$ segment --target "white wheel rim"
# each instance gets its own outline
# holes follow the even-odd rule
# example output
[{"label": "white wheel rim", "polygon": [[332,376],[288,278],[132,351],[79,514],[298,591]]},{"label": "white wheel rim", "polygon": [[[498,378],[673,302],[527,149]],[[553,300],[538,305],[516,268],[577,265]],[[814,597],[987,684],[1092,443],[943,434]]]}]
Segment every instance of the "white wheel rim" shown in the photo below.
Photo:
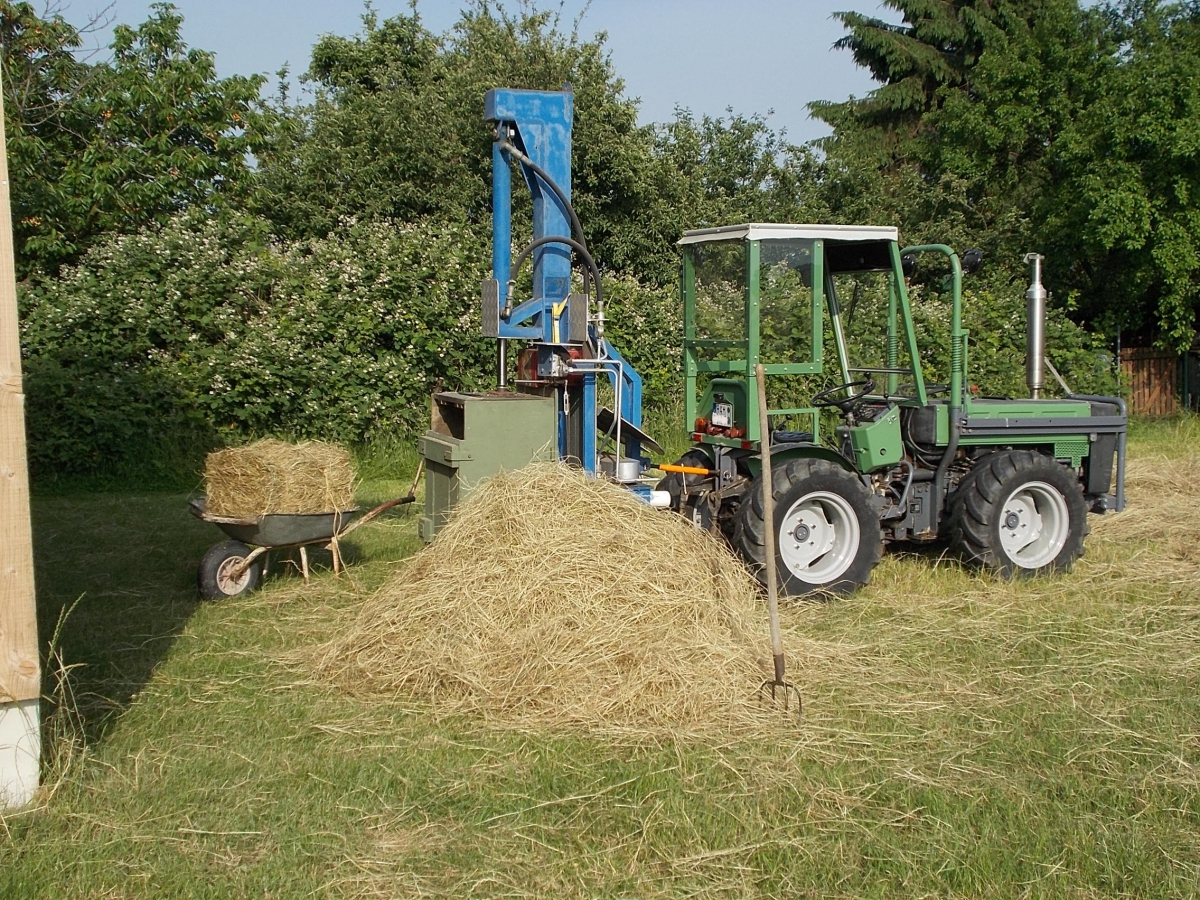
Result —
[{"label": "white wheel rim", "polygon": [[[245,566],[246,557],[230,557],[223,561],[218,567],[215,580],[218,588],[226,595],[235,595],[243,591],[249,583],[251,566]],[[243,567],[239,576],[237,572],[239,567]]]},{"label": "white wheel rim", "polygon": [[778,534],[779,555],[791,573],[808,584],[819,585],[830,583],[843,575],[855,560],[861,540],[861,533],[857,517],[851,504],[843,497],[834,493],[821,491],[804,495],[789,508],[780,523]]},{"label": "white wheel rim", "polygon": [[1019,567],[1032,570],[1040,568],[1053,562],[1066,544],[1069,533],[1069,515],[1066,500],[1056,488],[1044,482],[1029,482],[1014,490],[1001,506],[998,525],[1000,542],[1006,556]]}]

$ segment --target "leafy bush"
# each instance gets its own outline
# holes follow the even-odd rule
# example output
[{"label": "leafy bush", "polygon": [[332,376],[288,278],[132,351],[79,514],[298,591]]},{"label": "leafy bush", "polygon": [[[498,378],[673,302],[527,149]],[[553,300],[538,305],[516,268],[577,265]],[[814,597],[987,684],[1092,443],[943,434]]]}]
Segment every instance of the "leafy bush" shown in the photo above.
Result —
[{"label": "leafy bush", "polygon": [[[327,236],[298,242],[274,242],[261,219],[222,217],[204,220],[184,216],[132,235],[107,237],[59,279],[38,284],[26,294],[23,326],[31,465],[38,478],[61,474],[135,472],[150,475],[172,465],[191,464],[214,445],[269,433],[355,443],[406,440],[425,425],[430,392],[440,387],[471,389],[490,385],[494,343],[480,334],[479,281],[487,270],[487,242],[466,226],[345,221]],[[646,405],[659,408],[678,406],[682,388],[682,317],[677,290],[647,285],[629,275],[607,275],[605,281],[607,336],[644,378]],[[965,325],[971,330],[970,377],[983,394],[1024,394],[1024,302],[1020,288],[978,281],[965,297]],[[1098,341],[1052,306],[1046,327],[1049,356],[1076,390],[1110,392],[1115,388],[1110,357]],[[930,382],[949,379],[949,295],[917,286],[912,297],[923,363]],[[789,386],[788,402],[804,402],[829,377]],[[867,348],[879,333],[868,330],[859,338]]]},{"label": "leafy bush", "polygon": [[[983,396],[1028,396],[1025,377],[1026,306],[1023,285],[1009,285],[994,278],[964,288],[963,325],[969,331],[967,381]],[[1075,392],[1113,395],[1119,391],[1113,356],[1104,339],[1071,321],[1062,306],[1049,302],[1046,315],[1046,356]],[[951,307],[949,292],[937,293],[918,287],[911,292],[914,321],[927,380],[948,382],[950,369],[950,329]],[[1052,396],[1061,393],[1048,367],[1045,373],[1047,393]]]},{"label": "leafy bush", "polygon": [[671,405],[682,395],[682,307],[677,289],[647,285],[631,276],[606,276],[603,281],[606,323],[606,337],[643,378],[644,405],[660,408]]},{"label": "leafy bush", "polygon": [[416,428],[427,416],[428,394],[435,385],[472,388],[493,351],[479,329],[478,287],[484,261],[482,243],[463,227],[349,222],[326,238],[291,244],[270,243],[263,222],[245,218],[202,221],[180,216],[162,227],[104,239],[60,279],[34,287],[24,298],[23,339],[26,362],[31,465],[37,475],[143,467],[165,444],[191,447],[195,456],[215,443],[270,432],[357,442]]}]

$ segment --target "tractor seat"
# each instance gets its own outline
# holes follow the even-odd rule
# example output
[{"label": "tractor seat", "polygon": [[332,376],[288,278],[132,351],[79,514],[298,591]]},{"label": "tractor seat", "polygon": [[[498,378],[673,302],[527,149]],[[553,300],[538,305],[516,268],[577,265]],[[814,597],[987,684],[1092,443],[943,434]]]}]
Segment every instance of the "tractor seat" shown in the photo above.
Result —
[{"label": "tractor seat", "polygon": [[771,439],[772,444],[795,443],[811,443],[814,438],[813,433],[809,432],[781,430],[777,430],[772,434]]}]

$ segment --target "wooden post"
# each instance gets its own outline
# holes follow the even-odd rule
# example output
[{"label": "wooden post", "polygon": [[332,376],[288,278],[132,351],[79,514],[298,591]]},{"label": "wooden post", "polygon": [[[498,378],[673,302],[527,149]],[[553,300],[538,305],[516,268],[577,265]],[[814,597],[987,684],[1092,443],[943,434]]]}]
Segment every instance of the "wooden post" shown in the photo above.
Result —
[{"label": "wooden post", "polygon": [[3,103],[3,86],[0,82],[0,809],[25,805],[37,790],[40,758],[40,680],[29,493],[11,209]]}]

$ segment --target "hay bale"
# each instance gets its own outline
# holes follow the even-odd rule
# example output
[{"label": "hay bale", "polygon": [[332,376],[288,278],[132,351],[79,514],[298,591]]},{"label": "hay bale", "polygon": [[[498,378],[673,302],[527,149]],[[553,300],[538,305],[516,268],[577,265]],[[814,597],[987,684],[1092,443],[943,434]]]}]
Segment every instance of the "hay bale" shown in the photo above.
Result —
[{"label": "hay bale", "polygon": [[330,443],[311,441],[294,444],[268,439],[240,447],[221,450],[209,454],[205,464],[206,508],[211,515],[234,518],[254,518],[271,513],[304,514],[349,510],[354,507],[355,475],[349,452],[344,448]]},{"label": "hay bale", "polygon": [[438,711],[472,711],[495,723],[582,726],[595,729],[708,728],[761,716],[755,692],[764,675],[767,655],[766,624],[756,584],[726,546],[675,517],[646,506],[622,488],[558,465],[535,465],[519,472],[499,474],[461,506],[433,544],[404,563],[363,606],[349,631],[321,649],[317,667],[352,693],[369,696],[427,698]]}]

